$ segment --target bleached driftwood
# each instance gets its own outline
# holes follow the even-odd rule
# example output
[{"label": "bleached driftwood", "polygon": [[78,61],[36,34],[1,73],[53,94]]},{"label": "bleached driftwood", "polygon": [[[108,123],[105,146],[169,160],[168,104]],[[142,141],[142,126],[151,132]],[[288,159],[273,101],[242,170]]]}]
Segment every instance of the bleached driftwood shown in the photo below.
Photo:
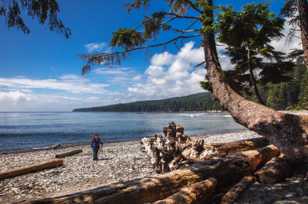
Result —
[{"label": "bleached driftwood", "polygon": [[181,126],[174,123],[170,123],[169,126],[163,128],[163,135],[159,135],[157,134],[152,137],[148,138],[143,138],[141,142],[146,153],[150,157],[153,167],[158,173],[162,173],[166,172],[180,168],[184,166],[191,160],[207,160],[216,157],[225,156],[229,154],[247,150],[250,150],[266,146],[268,143],[267,139],[263,138],[257,138],[227,143],[210,144],[206,144],[203,139],[193,139],[189,137],[184,135],[184,128]]},{"label": "bleached driftwood", "polygon": [[76,149],[78,150],[73,150],[68,152],[60,153],[55,155],[55,158],[62,158],[70,156],[81,153],[82,151],[82,149]]},{"label": "bleached driftwood", "polygon": [[204,161],[195,161],[187,168],[175,170],[168,173],[146,178],[138,179],[131,181],[104,186],[89,190],[70,194],[53,198],[48,198],[40,200],[24,202],[24,204],[47,204],[80,203],[123,204],[138,204],[150,202],[153,202],[164,199],[177,192],[183,187],[188,187],[192,184],[213,177],[217,180],[217,190],[224,189],[237,183],[243,176],[251,174],[255,165],[267,162],[270,156],[277,156],[277,149],[272,146],[267,146],[267,147],[257,150],[246,151],[236,154]]},{"label": "bleached driftwood", "polygon": [[47,169],[55,168],[58,167],[63,166],[63,160],[52,160],[50,161],[49,161],[33,165],[25,167],[19,168],[4,172],[0,172],[0,179],[5,179],[14,177],[26,174],[33,173]]}]

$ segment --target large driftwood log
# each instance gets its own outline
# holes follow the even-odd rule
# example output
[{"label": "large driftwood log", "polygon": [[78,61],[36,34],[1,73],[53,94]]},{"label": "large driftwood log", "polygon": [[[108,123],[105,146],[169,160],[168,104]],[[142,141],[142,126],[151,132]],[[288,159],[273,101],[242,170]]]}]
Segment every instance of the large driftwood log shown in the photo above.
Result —
[{"label": "large driftwood log", "polygon": [[157,201],[153,204],[200,204],[209,203],[216,186],[217,182],[215,178],[209,178],[209,179],[196,183],[193,184],[187,187],[180,189],[180,191],[162,200],[158,201]]},{"label": "large driftwood log", "polygon": [[255,182],[255,177],[253,176],[246,176],[242,178],[240,182],[233,186],[222,198],[220,204],[230,204],[234,203],[241,193],[247,189],[251,184]]},{"label": "large driftwood log", "polygon": [[0,179],[5,179],[14,177],[22,175],[36,172],[44,170],[58,167],[63,166],[63,160],[50,160],[52,161],[44,162],[42,163],[29,166],[16,169],[11,170],[6,172],[1,172],[0,175]]},{"label": "large driftwood log", "polygon": [[289,162],[285,156],[278,156],[280,157],[273,158],[268,162],[266,163],[264,167],[257,171],[255,174],[259,182],[264,183],[270,184],[282,181],[286,178],[292,175],[292,171],[294,170]]},{"label": "large driftwood log", "polygon": [[[192,164],[189,168],[176,170],[168,173],[146,178],[134,180],[129,182],[119,183],[108,186],[104,186],[89,190],[53,198],[47,198],[42,200],[25,202],[27,204],[55,204],[78,203],[82,203],[121,204],[138,204],[157,201],[165,198],[177,192],[181,188],[206,179],[212,177],[218,180],[217,188],[218,190],[227,188],[235,184],[244,176],[252,173],[253,166],[257,163],[265,163],[264,159],[270,159],[269,155],[276,155],[277,148],[273,148],[272,145],[255,151],[253,153],[251,149],[248,154],[247,151],[234,155],[230,155],[223,157],[206,161],[199,161]],[[257,159],[257,161],[251,161]]]},{"label": "large driftwood log", "polygon": [[259,138],[255,138],[246,140],[242,140],[233,142],[223,143],[219,143],[209,144],[214,147],[218,153],[223,154],[227,154],[242,151],[255,149],[263,147],[267,145],[269,145],[269,143],[267,139],[263,137],[257,137]]},{"label": "large driftwood log", "polygon": [[70,156],[81,153],[82,151],[82,149],[76,149],[78,150],[73,150],[68,152],[60,153],[55,155],[55,158],[62,158]]}]

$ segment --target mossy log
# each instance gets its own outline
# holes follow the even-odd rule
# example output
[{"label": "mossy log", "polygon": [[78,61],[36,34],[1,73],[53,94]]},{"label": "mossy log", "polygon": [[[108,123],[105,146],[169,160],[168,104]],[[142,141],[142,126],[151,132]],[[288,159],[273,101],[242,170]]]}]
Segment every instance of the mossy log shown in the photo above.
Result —
[{"label": "mossy log", "polygon": [[200,204],[209,203],[211,200],[211,198],[215,189],[217,182],[215,178],[209,178],[209,179],[196,183],[193,184],[187,187],[180,189],[180,191],[170,196],[165,199],[158,201],[157,201],[153,204]]},{"label": "mossy log", "polygon": [[8,171],[4,172],[0,172],[0,180],[14,177],[26,174],[33,173],[47,169],[55,168],[58,167],[63,166],[63,160],[52,160],[50,161],[44,162],[42,163],[29,166],[15,169]]},{"label": "mossy log", "polygon": [[73,150],[68,152],[60,153],[55,155],[55,158],[62,158],[70,156],[81,153],[82,151],[82,149],[76,149],[78,150]]},{"label": "mossy log", "polygon": [[[27,204],[50,204],[83,203],[120,204],[141,204],[149,202],[154,202],[165,198],[179,191],[183,187],[213,177],[218,180],[217,188],[218,190],[227,188],[235,184],[244,176],[252,173],[253,165],[267,162],[271,155],[275,157],[277,149],[272,146],[268,146],[259,150],[253,150],[242,152],[242,153],[205,161],[196,161],[188,168],[180,169],[167,173],[151,177],[133,180],[128,182],[112,184],[108,186],[104,186],[89,190],[70,194],[58,197],[42,199],[42,200],[23,202]],[[256,159],[257,157],[257,161],[252,161]],[[267,161],[263,161],[265,158]]]},{"label": "mossy log", "polygon": [[255,182],[255,177],[253,176],[246,176],[242,178],[240,182],[233,186],[222,198],[220,204],[231,204],[235,202],[238,197],[239,197],[241,193],[247,189],[251,184]]}]

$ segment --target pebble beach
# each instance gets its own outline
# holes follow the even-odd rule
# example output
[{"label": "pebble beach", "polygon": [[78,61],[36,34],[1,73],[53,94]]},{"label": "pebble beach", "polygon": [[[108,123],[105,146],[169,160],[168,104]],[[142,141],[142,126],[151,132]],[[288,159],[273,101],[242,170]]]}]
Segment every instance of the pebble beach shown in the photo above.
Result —
[{"label": "pebble beach", "polygon": [[[105,144],[103,148],[100,152],[98,161],[92,161],[91,149],[88,145],[84,145],[55,149],[18,153],[0,154],[0,172],[30,165],[54,159],[56,154],[76,149],[83,149],[82,153],[72,156],[64,158],[64,166],[35,173],[16,177],[15,178],[0,180],[0,203],[10,203],[19,201],[59,195],[71,192],[93,188],[100,185],[105,185],[116,182],[130,180],[135,178],[154,175],[155,173],[152,168],[150,162],[145,153],[141,151],[141,145],[139,140],[134,141],[113,143]],[[258,137],[255,133],[248,131],[242,131],[240,132],[206,136],[200,135],[196,138],[204,138],[206,143],[216,143],[227,142]]]}]

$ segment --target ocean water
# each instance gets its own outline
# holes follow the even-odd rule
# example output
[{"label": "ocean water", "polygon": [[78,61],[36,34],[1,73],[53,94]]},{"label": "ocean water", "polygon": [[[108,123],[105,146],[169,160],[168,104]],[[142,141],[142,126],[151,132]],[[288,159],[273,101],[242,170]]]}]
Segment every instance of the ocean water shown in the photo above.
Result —
[{"label": "ocean water", "polygon": [[105,113],[88,113],[68,112],[46,113],[42,112],[28,113],[17,113],[0,113],[0,151],[46,147],[57,144],[76,144],[89,142],[89,135],[95,131],[103,135],[103,139],[107,142],[124,141],[136,139],[162,132],[162,128],[172,121],[181,124],[185,127],[186,134],[208,134],[230,132],[245,129],[236,123],[227,113]]}]

